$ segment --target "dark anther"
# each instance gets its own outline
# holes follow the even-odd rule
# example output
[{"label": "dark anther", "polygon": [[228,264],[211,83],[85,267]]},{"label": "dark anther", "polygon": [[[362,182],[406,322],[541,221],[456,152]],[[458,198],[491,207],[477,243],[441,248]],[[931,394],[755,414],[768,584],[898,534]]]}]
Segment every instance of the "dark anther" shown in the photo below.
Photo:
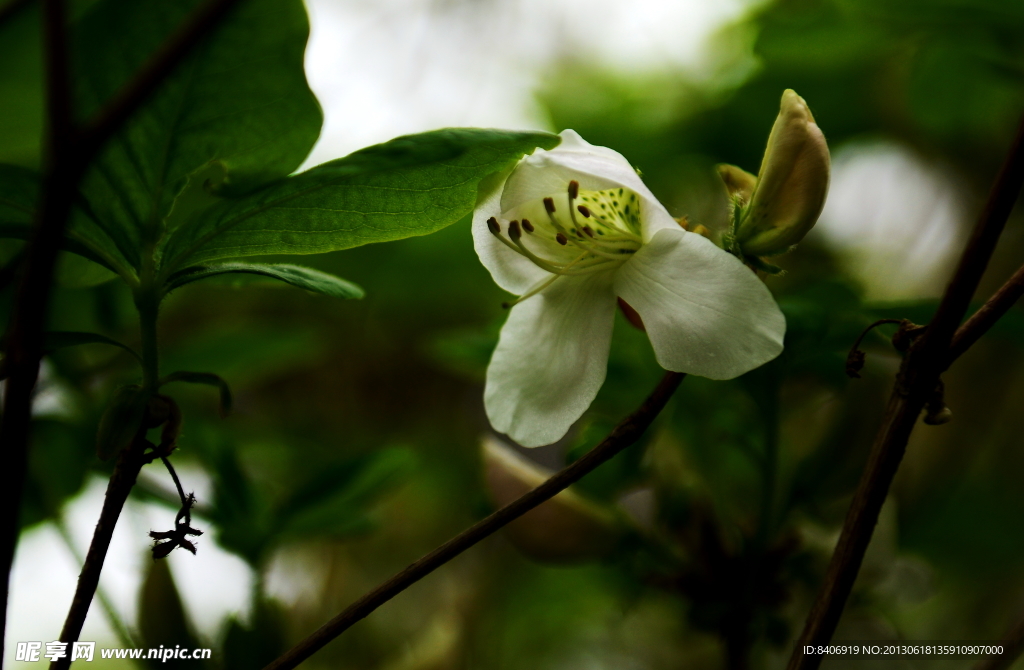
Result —
[{"label": "dark anther", "polygon": [[578,181],[573,180],[569,182],[568,190],[569,198],[572,199],[577,199],[579,190],[579,185]]},{"label": "dark anther", "polygon": [[509,225],[509,230],[508,232],[509,236],[512,240],[516,240],[520,239],[522,234],[521,232],[520,225],[518,220],[512,220]]},{"label": "dark anther", "polygon": [[535,229],[531,222],[527,219],[524,218],[521,223],[522,227],[525,231],[529,233],[533,233]]},{"label": "dark anther", "polygon": [[490,217],[487,221],[488,228],[491,233],[497,235],[501,233],[501,228],[498,222],[495,217]]},{"label": "dark anther", "polygon": [[552,197],[548,197],[543,199],[544,206],[546,211],[550,214],[555,213],[555,205]]},{"label": "dark anther", "polygon": [[509,309],[511,306],[512,305],[508,302],[502,302],[501,305],[502,309]]},{"label": "dark anther", "polygon": [[565,235],[563,233],[559,232],[556,236],[556,240],[559,244],[563,246],[567,244],[567,239]]},{"label": "dark anther", "polygon": [[[924,328],[916,325],[905,319],[881,319],[871,324],[863,330],[854,343],[847,357],[846,364],[846,373],[849,377],[856,378],[860,377],[859,371],[863,369],[865,362],[865,353],[859,349],[861,342],[868,333],[877,326],[885,324],[900,324],[900,328],[897,333],[903,332],[912,336]],[[892,342],[898,350],[903,351],[898,344],[895,335]]]},{"label": "dark anther", "polygon": [[952,412],[946,405],[944,401],[944,384],[940,379],[928,400],[925,407],[926,414],[923,420],[927,425],[941,425],[949,422],[952,418]]},{"label": "dark anther", "polygon": [[591,215],[590,209],[583,205],[580,205],[576,207],[580,214],[589,219]]},{"label": "dark anther", "polygon": [[590,237],[593,238],[594,236],[594,231],[588,226],[583,226],[582,230],[585,233]]}]

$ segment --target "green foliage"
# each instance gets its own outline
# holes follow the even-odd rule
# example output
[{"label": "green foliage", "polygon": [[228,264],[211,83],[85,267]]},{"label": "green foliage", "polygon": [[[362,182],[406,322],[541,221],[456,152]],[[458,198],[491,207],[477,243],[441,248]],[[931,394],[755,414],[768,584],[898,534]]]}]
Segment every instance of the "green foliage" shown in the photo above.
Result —
[{"label": "green foliage", "polygon": [[82,448],[83,441],[77,433],[76,425],[50,419],[44,419],[33,422],[33,447],[30,451],[27,473],[26,490],[21,509],[21,526],[24,528],[59,515],[64,501],[81,491],[92,456],[91,450]]},{"label": "green foliage", "polygon": [[219,402],[221,414],[225,416],[231,412],[233,402],[230,387],[224,379],[217,375],[212,373],[179,371],[166,376],[160,380],[160,386],[173,382],[181,382],[213,386],[219,390]]},{"label": "green foliage", "polygon": [[559,139],[546,133],[520,133],[471,129],[449,129],[398,138],[322,165],[240,198],[227,200],[196,217],[194,224],[181,226],[170,239],[163,253],[172,267],[195,262],[251,255],[320,253],[432,233],[451,224],[471,211],[476,201],[477,184],[488,175],[501,170],[539,145],[550,149]]},{"label": "green foliage", "polygon": [[[220,28],[185,60],[107,146],[83,180],[83,195],[109,235],[135,267],[139,267],[143,246],[151,243],[191,174],[213,161],[225,166],[228,189],[243,191],[287,174],[299,166],[318,135],[322,114],[302,75],[302,60],[309,26],[302,3],[294,0],[259,0],[242,4]],[[78,64],[78,102],[84,119],[96,114],[137,71],[157,46],[201,3],[197,0],[152,6],[121,0],[108,0],[97,5],[78,24],[75,59]]]},{"label": "green foliage", "polygon": [[219,263],[221,264],[201,265],[186,268],[173,274],[168,281],[168,290],[172,290],[189,283],[210,277],[228,274],[248,274],[272,278],[303,289],[341,299],[363,298],[365,293],[359,286],[324,272],[301,266],[281,264],[235,263]]},{"label": "green foliage", "polygon": [[275,603],[263,600],[256,603],[249,625],[245,625],[233,616],[228,625],[223,644],[223,670],[246,670],[265,667],[287,649],[284,633],[286,621],[285,613]]},{"label": "green foliage", "polygon": [[[155,649],[159,647],[173,649],[177,646],[191,650],[199,646],[198,641],[193,633],[172,575],[168,561],[162,560],[154,560],[149,563],[149,568],[140,592],[139,611],[139,629],[142,645],[148,648]],[[151,668],[165,668],[202,667],[207,664],[191,659],[147,659],[145,666]]]},{"label": "green foliage", "polygon": [[260,566],[271,551],[282,543],[321,537],[344,538],[365,533],[374,528],[372,508],[381,497],[410,476],[416,468],[416,456],[408,449],[395,447],[373,451],[369,455],[348,459],[324,468],[310,479],[296,483],[290,496],[276,501],[258,492],[245,473],[233,450],[225,448],[216,449],[210,457],[215,483],[214,502],[210,517],[219,527],[219,542],[254,566]]},{"label": "green foliage", "polygon": [[[40,190],[40,176],[32,170],[13,165],[0,164],[0,238],[28,240],[35,217]],[[60,246],[65,250],[76,254],[123,276],[128,276],[127,266],[117,249],[95,224],[85,216],[81,208],[74,208],[67,235]]]}]

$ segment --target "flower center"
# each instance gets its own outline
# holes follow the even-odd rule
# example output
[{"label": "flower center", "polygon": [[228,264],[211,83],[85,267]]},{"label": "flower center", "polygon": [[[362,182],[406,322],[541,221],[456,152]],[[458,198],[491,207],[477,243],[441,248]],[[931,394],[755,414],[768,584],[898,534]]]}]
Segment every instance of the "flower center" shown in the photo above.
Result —
[{"label": "flower center", "polygon": [[565,194],[526,203],[506,212],[502,220],[492,216],[487,222],[490,232],[504,244],[553,276],[544,280],[511,303],[504,303],[509,307],[542,291],[561,276],[574,276],[615,270],[642,246],[639,199],[633,191],[623,188],[594,191],[580,191],[578,181],[571,181]]}]

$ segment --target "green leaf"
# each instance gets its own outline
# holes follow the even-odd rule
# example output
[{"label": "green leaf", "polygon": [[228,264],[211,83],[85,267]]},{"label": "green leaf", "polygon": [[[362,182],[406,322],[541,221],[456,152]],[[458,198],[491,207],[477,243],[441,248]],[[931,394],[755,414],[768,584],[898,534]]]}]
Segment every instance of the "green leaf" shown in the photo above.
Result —
[{"label": "green leaf", "polygon": [[362,298],[365,294],[361,287],[330,274],[310,268],[287,264],[223,263],[190,267],[173,274],[168,280],[168,291],[172,290],[189,283],[213,276],[237,273],[250,274],[273,278],[303,289],[342,299]]},{"label": "green leaf", "polygon": [[[240,4],[216,31],[195,49],[106,146],[84,178],[82,189],[93,213],[133,265],[138,265],[144,230],[160,227],[193,173],[216,162],[225,170],[229,190],[240,192],[281,177],[297,168],[316,140],[322,120],[320,109],[304,77],[303,60],[309,24],[302,0],[253,0]],[[78,64],[77,103],[86,117],[96,114],[203,0],[181,0],[155,3],[126,0],[102,0],[79,22],[72,61]]]},{"label": "green leaf", "polygon": [[193,372],[179,371],[171,374],[161,379],[160,385],[162,386],[168,383],[178,381],[195,384],[200,384],[213,386],[219,389],[220,410],[223,416],[229,414],[232,408],[232,395],[229,387],[226,381],[214,373]]},{"label": "green leaf", "polygon": [[121,388],[117,391],[101,418],[97,434],[96,446],[98,458],[106,460],[116,455],[130,445],[142,422],[147,403],[150,395],[143,392],[141,386],[130,385]]},{"label": "green leaf", "polygon": [[[176,645],[187,647],[194,647],[198,642],[192,633],[184,607],[167,561],[150,561],[150,566],[139,593],[139,602],[138,625],[141,641],[144,645],[156,649],[159,645],[173,649]],[[150,662],[149,667],[197,667],[193,659],[169,659],[165,664],[161,658],[161,663]]]},{"label": "green leaf", "polygon": [[447,129],[393,139],[272,184],[245,197],[226,200],[175,231],[163,253],[171,269],[190,263],[251,255],[320,253],[432,233],[455,222],[473,210],[480,180],[505,168],[537,147],[552,148],[560,139],[552,134],[476,129]]},{"label": "green leaf", "polygon": [[84,344],[92,344],[96,343],[112,345],[120,348],[129,353],[141,362],[140,355],[128,346],[111,338],[96,333],[69,331],[53,331],[45,334],[44,338],[43,351],[47,354],[62,348]]},{"label": "green leaf", "polygon": [[[31,234],[41,187],[41,178],[35,171],[12,165],[0,164],[0,238],[28,240]],[[111,239],[89,219],[83,210],[75,207],[61,248],[90,260],[126,278],[131,276],[127,263]]]},{"label": "green leaf", "polygon": [[377,451],[330,468],[297,489],[297,493],[280,507],[277,514],[283,532],[293,537],[328,535],[339,537],[350,536],[371,529],[373,525],[368,509],[385,494],[393,489],[415,471],[417,461],[415,453],[408,449],[396,447]]}]

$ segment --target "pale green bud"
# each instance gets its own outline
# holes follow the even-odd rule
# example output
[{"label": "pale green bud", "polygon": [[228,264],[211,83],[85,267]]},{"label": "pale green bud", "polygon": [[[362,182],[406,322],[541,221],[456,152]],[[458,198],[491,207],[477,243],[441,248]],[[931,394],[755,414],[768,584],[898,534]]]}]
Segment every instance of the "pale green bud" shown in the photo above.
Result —
[{"label": "pale green bud", "polygon": [[757,177],[736,166],[725,164],[718,164],[717,170],[726,188],[728,194],[740,207],[745,206],[749,203],[757,182]]},{"label": "pale green bud", "polygon": [[[830,156],[826,141],[804,100],[790,88],[783,93],[779,114],[771,131],[762,164],[748,204],[740,215],[735,239],[746,256],[767,256],[784,252],[803,238],[816,222],[824,205],[830,178]],[[729,178],[745,189],[748,185],[739,169],[730,167]],[[729,180],[723,176],[729,189]]]}]

